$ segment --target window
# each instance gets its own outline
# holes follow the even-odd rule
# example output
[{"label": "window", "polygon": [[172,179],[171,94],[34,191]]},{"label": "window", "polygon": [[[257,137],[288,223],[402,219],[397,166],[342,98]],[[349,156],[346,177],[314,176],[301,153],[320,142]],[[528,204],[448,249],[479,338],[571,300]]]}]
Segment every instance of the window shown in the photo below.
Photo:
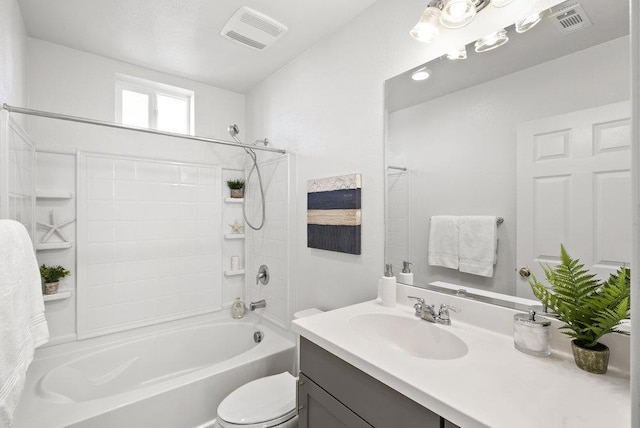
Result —
[{"label": "window", "polygon": [[194,95],[193,91],[126,75],[118,74],[116,78],[116,121],[122,124],[176,133],[193,134],[193,113]]}]

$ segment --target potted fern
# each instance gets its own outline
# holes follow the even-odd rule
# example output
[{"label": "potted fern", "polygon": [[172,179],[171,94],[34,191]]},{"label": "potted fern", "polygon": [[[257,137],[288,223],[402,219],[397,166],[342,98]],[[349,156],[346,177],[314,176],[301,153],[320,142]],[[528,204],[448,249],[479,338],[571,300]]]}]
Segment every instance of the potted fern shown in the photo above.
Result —
[{"label": "potted fern", "polygon": [[64,278],[71,273],[63,267],[59,265],[55,266],[49,266],[42,264],[39,269],[43,282],[43,294],[48,295],[57,293],[60,279]]},{"label": "potted fern", "polygon": [[598,341],[603,335],[617,331],[616,327],[630,315],[630,269],[622,267],[605,281],[598,280],[594,274],[585,269],[578,259],[573,259],[561,244],[561,262],[555,269],[543,264],[544,273],[552,289],[547,288],[533,276],[530,282],[534,295],[545,305],[557,315],[558,319],[564,323],[560,330],[573,339],[571,343],[575,362],[578,367],[589,372],[602,374],[607,371],[610,349]]},{"label": "potted fern", "polygon": [[244,190],[245,180],[243,179],[233,179],[227,181],[227,184],[230,190],[230,197],[233,198],[242,198],[244,195]]}]

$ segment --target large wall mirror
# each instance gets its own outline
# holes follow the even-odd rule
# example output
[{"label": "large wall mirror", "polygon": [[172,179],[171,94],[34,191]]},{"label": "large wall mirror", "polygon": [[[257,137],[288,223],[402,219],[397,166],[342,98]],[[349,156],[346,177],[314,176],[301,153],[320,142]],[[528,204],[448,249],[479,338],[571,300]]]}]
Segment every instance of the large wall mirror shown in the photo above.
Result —
[{"label": "large wall mirror", "polygon": [[[518,273],[525,266],[541,278],[540,263],[558,263],[561,242],[572,255],[603,276],[631,262],[631,167],[629,19],[626,1],[579,0],[560,4],[545,13],[541,23],[521,34],[507,27],[509,42],[499,48],[481,53],[474,52],[474,43],[466,47],[467,59],[449,59],[445,56],[423,65],[431,71],[428,80],[414,81],[411,77],[422,65],[386,81],[387,136],[386,261],[400,267],[403,261],[411,261],[415,286],[446,284],[469,290],[474,289],[522,298],[533,298],[527,279]],[[498,227],[497,257],[491,278],[427,264],[431,217],[439,215],[489,215],[505,219]]]}]

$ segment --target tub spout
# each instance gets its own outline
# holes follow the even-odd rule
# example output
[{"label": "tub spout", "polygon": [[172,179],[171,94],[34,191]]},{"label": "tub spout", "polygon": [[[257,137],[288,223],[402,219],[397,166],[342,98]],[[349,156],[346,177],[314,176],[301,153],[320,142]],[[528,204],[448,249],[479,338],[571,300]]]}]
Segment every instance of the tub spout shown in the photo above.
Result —
[{"label": "tub spout", "polygon": [[250,310],[253,311],[256,309],[261,308],[265,308],[266,306],[266,301],[264,300],[258,300],[260,301],[252,302],[250,304]]}]

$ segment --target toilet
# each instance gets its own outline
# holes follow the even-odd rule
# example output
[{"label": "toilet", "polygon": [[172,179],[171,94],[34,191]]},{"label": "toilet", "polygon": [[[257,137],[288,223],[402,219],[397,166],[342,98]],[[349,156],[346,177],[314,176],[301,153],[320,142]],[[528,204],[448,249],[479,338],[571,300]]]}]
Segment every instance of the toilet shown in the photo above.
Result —
[{"label": "toilet", "polygon": [[[279,374],[265,377],[246,383],[232,392],[224,398],[218,407],[215,428],[295,428],[299,425],[296,406],[297,379],[287,371]],[[294,319],[321,313],[318,309],[313,308],[294,313]]]}]

